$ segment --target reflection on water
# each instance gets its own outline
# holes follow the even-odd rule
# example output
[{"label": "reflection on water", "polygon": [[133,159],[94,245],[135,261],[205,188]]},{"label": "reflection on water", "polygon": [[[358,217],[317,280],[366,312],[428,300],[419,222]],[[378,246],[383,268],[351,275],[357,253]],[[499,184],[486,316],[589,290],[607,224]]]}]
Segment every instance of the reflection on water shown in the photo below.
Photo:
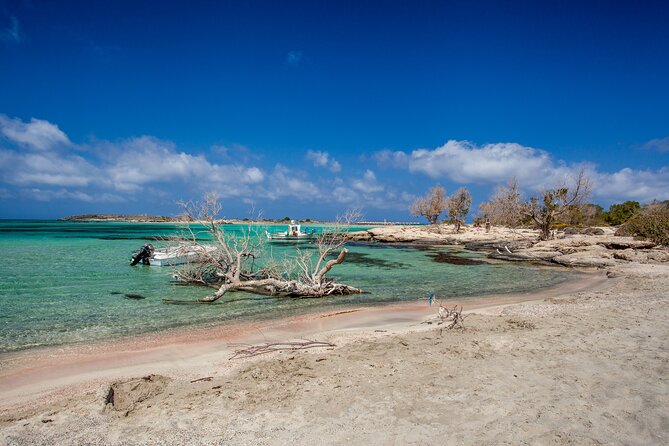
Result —
[{"label": "reflection on water", "polygon": [[[425,299],[431,290],[441,299],[534,289],[559,283],[570,278],[567,270],[515,264],[488,264],[482,254],[445,247],[351,244],[346,262],[334,268],[330,274],[342,282],[364,289],[367,294],[316,299],[269,298],[242,293],[231,293],[213,305],[177,305],[164,303],[161,299],[194,300],[212,293],[211,287],[179,286],[171,279],[171,268],[129,266],[130,253],[147,241],[159,245],[161,240],[179,237],[183,228],[175,224],[31,221],[0,221],[0,248],[3,258],[0,268],[0,352],[37,346],[105,339],[192,324],[219,324],[246,318],[275,318],[318,309],[363,303],[369,305]],[[295,255],[297,249],[315,251],[312,245],[271,244],[266,247],[268,253],[278,259]],[[241,234],[249,228],[239,225],[225,225],[226,232]],[[458,264],[468,259],[478,264]],[[264,228],[256,227],[257,233],[264,234]],[[197,233],[204,241],[206,233]]]}]

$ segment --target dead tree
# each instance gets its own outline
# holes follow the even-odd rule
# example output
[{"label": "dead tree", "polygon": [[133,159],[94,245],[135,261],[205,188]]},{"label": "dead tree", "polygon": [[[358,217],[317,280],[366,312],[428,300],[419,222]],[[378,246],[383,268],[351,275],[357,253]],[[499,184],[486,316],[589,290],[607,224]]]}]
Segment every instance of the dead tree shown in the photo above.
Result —
[{"label": "dead tree", "polygon": [[479,208],[479,213],[484,219],[488,219],[494,225],[501,225],[509,227],[513,229],[517,227],[521,224],[523,217],[523,204],[521,200],[521,194],[516,177],[510,179],[508,185],[497,187],[494,193],[488,202],[482,203]]},{"label": "dead tree", "polygon": [[523,207],[523,214],[532,220],[536,227],[540,232],[540,240],[547,240],[552,238],[552,226],[567,214],[575,209],[579,209],[584,205],[586,200],[590,193],[590,184],[584,170],[581,170],[575,179],[572,187],[568,187],[564,185],[554,189],[545,190],[541,199],[534,197],[529,200]]},{"label": "dead tree", "polygon": [[435,185],[426,195],[415,200],[410,207],[411,214],[415,216],[423,216],[428,219],[429,224],[435,224],[437,223],[442,212],[447,209],[447,198],[445,194],[445,190],[439,185]]},{"label": "dead tree", "polygon": [[472,201],[471,193],[464,187],[459,189],[451,196],[447,199],[448,214],[451,219],[451,222],[454,224],[456,233],[459,233],[461,227],[464,222],[464,217],[468,214]]},{"label": "dead tree", "polygon": [[[201,302],[214,302],[230,291],[241,291],[270,296],[287,297],[317,297],[361,293],[360,289],[340,283],[324,276],[336,265],[344,262],[348,251],[343,246],[345,242],[342,226],[338,224],[318,237],[317,244],[319,254],[316,263],[312,262],[310,253],[299,251],[296,257],[278,263],[264,251],[264,236],[258,233],[258,227],[244,229],[241,235],[227,234],[224,227],[215,219],[222,207],[214,195],[208,195],[202,204],[186,206],[186,211],[196,221],[203,225],[214,241],[215,249],[207,251],[199,263],[190,264],[176,272],[178,278],[189,283],[198,283],[216,287],[217,291],[213,294],[197,300]],[[199,243],[197,235],[189,224],[189,230],[194,243]],[[326,260],[327,255],[336,254],[336,259]]]}]

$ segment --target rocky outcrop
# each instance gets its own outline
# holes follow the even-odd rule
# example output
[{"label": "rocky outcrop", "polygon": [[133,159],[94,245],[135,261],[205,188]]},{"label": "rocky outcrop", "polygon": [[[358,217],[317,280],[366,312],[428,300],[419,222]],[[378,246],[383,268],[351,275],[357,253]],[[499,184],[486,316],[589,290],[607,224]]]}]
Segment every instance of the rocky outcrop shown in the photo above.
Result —
[{"label": "rocky outcrop", "polygon": [[374,228],[368,230],[352,232],[348,234],[349,239],[356,241],[391,243],[423,243],[453,245],[470,245],[497,244],[502,247],[518,242],[530,244],[537,236],[536,231],[524,229],[516,230],[499,227],[487,232],[482,228],[476,228],[469,226],[463,227],[460,233],[456,233],[452,225],[440,224],[442,225],[416,226],[390,226]]},{"label": "rocky outcrop", "polygon": [[630,237],[618,237],[610,235],[569,235],[553,240],[539,242],[529,247],[508,252],[494,252],[489,256],[497,259],[523,261],[541,261],[571,267],[582,267],[605,268],[612,267],[619,262],[656,263],[669,261],[669,251],[663,248],[656,247],[654,243],[646,241],[636,240]]},{"label": "rocky outcrop", "polygon": [[615,236],[612,228],[588,228],[584,229],[568,228],[554,239],[546,241],[538,241],[538,231],[525,229],[515,230],[497,227],[488,232],[481,228],[467,226],[459,233],[455,233],[451,225],[434,225],[432,226],[393,226],[371,229],[348,234],[352,240],[389,243],[440,244],[464,245],[466,249],[488,251],[491,258],[508,261],[519,261],[555,264],[570,267],[609,268],[621,262],[652,263],[669,262],[669,250],[657,246],[653,242],[626,237]]}]

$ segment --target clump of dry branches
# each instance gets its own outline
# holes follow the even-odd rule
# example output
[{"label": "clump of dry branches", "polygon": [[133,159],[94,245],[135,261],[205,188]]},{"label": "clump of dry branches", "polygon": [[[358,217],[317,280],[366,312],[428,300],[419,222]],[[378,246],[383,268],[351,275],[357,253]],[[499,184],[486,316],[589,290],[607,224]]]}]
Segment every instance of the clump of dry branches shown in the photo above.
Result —
[{"label": "clump of dry branches", "polygon": [[582,210],[591,191],[590,183],[585,171],[581,170],[569,186],[566,182],[554,188],[544,190],[539,197],[533,197],[526,201],[522,201],[520,191],[516,179],[512,178],[507,186],[498,188],[489,201],[480,205],[480,213],[493,224],[505,225],[513,228],[525,223],[532,223],[540,232],[540,240],[546,240],[552,238],[552,230],[555,224],[566,219],[575,212]]},{"label": "clump of dry branches", "polygon": [[435,185],[424,197],[419,198],[413,202],[410,208],[411,214],[415,216],[422,216],[426,218],[430,224],[437,224],[437,223],[442,212],[448,208],[448,199],[446,196],[444,188],[439,185]]},{"label": "clump of dry branches", "polygon": [[235,350],[234,354],[229,359],[229,360],[252,357],[273,352],[303,350],[306,349],[322,347],[335,347],[335,344],[321,341],[305,340],[299,340],[301,341],[267,343],[245,347]]},{"label": "clump of dry branches", "polygon": [[469,191],[464,187],[459,189],[451,196],[447,199],[448,214],[452,223],[454,224],[456,233],[459,232],[464,222],[464,217],[468,214],[472,201],[472,197]]},{"label": "clump of dry branches", "polygon": [[455,328],[459,329],[464,330],[464,321],[467,316],[462,314],[463,308],[464,307],[460,306],[459,310],[457,305],[450,309],[440,304],[438,314],[438,325],[440,325],[448,323],[448,324],[441,328],[440,333],[442,333],[444,329],[451,329]]},{"label": "clump of dry branches", "polygon": [[[186,283],[201,284],[216,287],[217,291],[212,295],[199,299],[200,302],[214,302],[230,291],[242,291],[271,296],[312,297],[361,293],[360,289],[345,284],[341,284],[325,276],[335,265],[343,263],[348,252],[344,245],[346,241],[344,233],[357,214],[353,212],[347,213],[342,224],[340,220],[329,230],[319,235],[316,242],[318,253],[315,262],[310,251],[299,251],[296,257],[277,262],[264,250],[265,238],[259,231],[258,226],[250,225],[237,234],[228,233],[217,218],[222,206],[214,194],[207,194],[203,203],[182,205],[189,221],[194,221],[200,224],[213,240],[215,249],[207,250],[198,263],[192,263],[178,269],[175,274],[177,278]],[[188,231],[192,243],[199,244],[198,234],[189,222]],[[335,259],[325,261],[329,255],[336,255]]]}]

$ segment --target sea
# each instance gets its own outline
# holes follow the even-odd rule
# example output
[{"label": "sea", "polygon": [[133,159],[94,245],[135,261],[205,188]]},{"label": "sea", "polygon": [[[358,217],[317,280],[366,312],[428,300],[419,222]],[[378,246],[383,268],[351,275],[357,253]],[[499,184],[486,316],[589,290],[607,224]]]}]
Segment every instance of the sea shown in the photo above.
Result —
[{"label": "sea", "polygon": [[[535,290],[560,284],[572,278],[569,270],[516,263],[489,262],[463,265],[452,261],[453,257],[486,261],[485,254],[452,247],[351,243],[346,261],[328,274],[344,283],[363,289],[367,293],[348,296],[337,296],[315,299],[275,298],[239,292],[229,293],[213,304],[177,305],[165,302],[163,298],[189,302],[211,294],[213,289],[200,286],[184,286],[173,279],[174,267],[130,266],[131,253],[147,243],[163,247],[184,234],[184,227],[178,224],[164,223],[91,222],[0,220],[0,353],[113,339],[188,326],[211,326],[243,321],[278,318],[334,308],[407,302],[429,305],[428,295],[445,302],[451,299]],[[275,259],[294,258],[298,253],[317,249],[311,244],[266,243],[263,255]],[[224,225],[226,233],[238,236],[251,231],[253,237],[264,237],[264,230],[277,231],[286,229],[280,226]],[[303,230],[327,231],[323,226],[303,224]]]}]

